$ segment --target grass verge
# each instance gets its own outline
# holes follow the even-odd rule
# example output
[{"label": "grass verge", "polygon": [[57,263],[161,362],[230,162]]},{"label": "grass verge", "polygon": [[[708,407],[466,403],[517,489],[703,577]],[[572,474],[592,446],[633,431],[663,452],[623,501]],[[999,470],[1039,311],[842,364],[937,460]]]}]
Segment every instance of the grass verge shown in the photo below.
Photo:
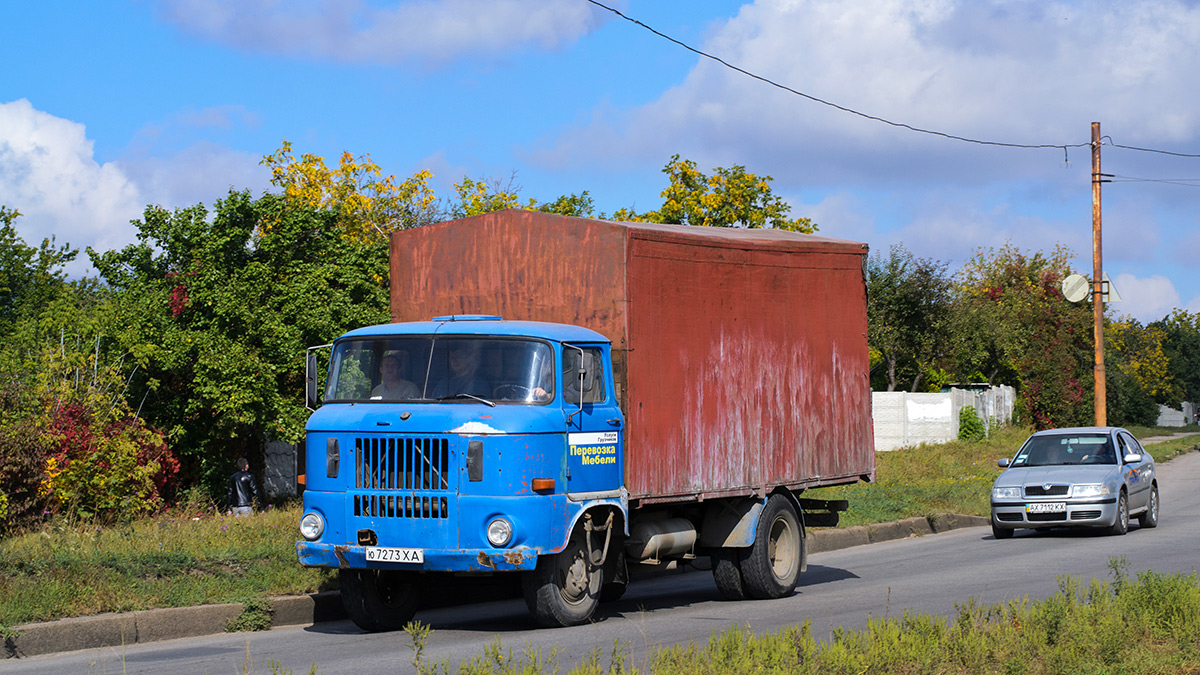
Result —
[{"label": "grass verge", "polygon": [[[1195,573],[1168,575],[1148,571],[1129,579],[1125,559],[1110,560],[1111,582],[1095,579],[1085,585],[1075,578],[1060,577],[1058,594],[1041,601],[1018,600],[987,606],[971,600],[959,605],[953,619],[907,612],[901,616],[871,619],[864,630],[833,629],[828,635],[817,636],[810,621],[775,632],[755,634],[749,626],[735,626],[713,634],[707,643],[653,648],[641,664],[630,663],[623,643],[614,644],[606,656],[598,646],[584,655],[579,665],[566,671],[574,675],[631,674],[682,675],[872,673],[1022,674],[1077,673],[1200,673],[1200,590]],[[562,672],[557,648],[547,653],[527,648],[516,655],[497,639],[479,655],[462,662],[457,671],[463,675],[533,675]],[[407,629],[412,639],[412,662],[418,675],[451,673],[450,660],[430,660],[425,656],[429,627],[411,623]]]},{"label": "grass verge", "polygon": [[251,598],[312,592],[330,587],[332,572],[298,566],[295,552],[300,506],[296,506],[272,509],[244,518],[226,517],[213,511],[168,513],[110,528],[60,522],[37,531],[7,538],[0,543],[0,626],[12,626],[30,622],[101,613],[243,601]]}]

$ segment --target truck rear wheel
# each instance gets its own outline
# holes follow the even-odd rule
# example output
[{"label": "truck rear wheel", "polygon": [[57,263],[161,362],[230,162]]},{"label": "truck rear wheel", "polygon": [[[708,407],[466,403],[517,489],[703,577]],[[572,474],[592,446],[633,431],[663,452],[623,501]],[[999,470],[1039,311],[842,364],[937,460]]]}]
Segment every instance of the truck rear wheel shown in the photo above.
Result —
[{"label": "truck rear wheel", "polygon": [[400,629],[411,620],[415,614],[419,599],[419,589],[415,581],[415,575],[409,572],[376,570],[340,569],[339,574],[340,591],[343,605],[350,619],[360,628],[369,632],[391,631]]},{"label": "truck rear wheel", "polygon": [[739,566],[740,553],[745,549],[729,548],[715,549],[711,556],[712,571],[718,590],[723,598],[730,600],[743,600],[747,598]]},{"label": "truck rear wheel", "polygon": [[522,579],[523,593],[528,609],[539,624],[548,627],[569,626],[585,623],[591,618],[599,602],[603,577],[602,570],[590,562],[582,540],[578,534],[571,538],[567,546],[561,553],[541,556],[534,571],[525,573]]},{"label": "truck rear wheel", "polygon": [[804,539],[796,512],[791,503],[785,496],[777,494],[769,498],[760,517],[756,530],[754,543],[739,564],[743,584],[749,597],[760,599],[779,598],[794,592],[806,554]]}]

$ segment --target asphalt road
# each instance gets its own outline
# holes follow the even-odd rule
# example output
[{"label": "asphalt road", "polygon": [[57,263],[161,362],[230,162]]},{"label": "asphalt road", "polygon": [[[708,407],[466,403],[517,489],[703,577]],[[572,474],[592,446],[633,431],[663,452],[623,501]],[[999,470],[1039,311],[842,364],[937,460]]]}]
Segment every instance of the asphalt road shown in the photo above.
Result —
[{"label": "asphalt road", "polygon": [[[862,628],[870,617],[898,616],[909,610],[953,616],[955,605],[973,597],[986,604],[1024,597],[1039,599],[1056,593],[1061,574],[1085,579],[1110,577],[1109,560],[1124,555],[1130,575],[1145,570],[1195,572],[1200,564],[1200,453],[1192,453],[1158,468],[1163,510],[1158,529],[1143,531],[1132,525],[1126,537],[1112,537],[1083,532],[1034,533],[1026,530],[1005,541],[993,540],[989,528],[969,528],[941,534],[814,554],[794,596],[774,601],[721,601],[709,573],[695,571],[636,579],[622,601],[601,607],[595,624],[567,629],[538,629],[532,624],[521,601],[492,588],[490,601],[422,612],[416,618],[433,626],[425,657],[459,661],[479,655],[487,645],[497,639],[518,658],[526,649],[540,650],[544,658],[558,645],[557,663],[565,670],[576,665],[586,652],[598,647],[603,663],[617,640],[633,663],[640,665],[654,646],[704,640],[737,622],[756,631],[773,630],[810,619],[816,636],[827,636],[834,627]],[[314,662],[322,673],[411,672],[411,640],[406,633],[365,634],[346,621],[255,633],[229,634],[2,661],[0,673],[269,673],[271,662],[304,674]]]}]

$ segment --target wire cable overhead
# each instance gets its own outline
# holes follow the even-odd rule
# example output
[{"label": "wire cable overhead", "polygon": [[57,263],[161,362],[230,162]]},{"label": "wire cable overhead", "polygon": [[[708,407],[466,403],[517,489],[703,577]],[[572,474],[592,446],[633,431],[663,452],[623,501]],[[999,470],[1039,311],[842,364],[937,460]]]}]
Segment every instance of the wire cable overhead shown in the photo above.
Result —
[{"label": "wire cable overhead", "polygon": [[[749,71],[730,63],[719,57],[691,46],[617,10],[597,0],[586,0],[590,3],[646,30],[699,56],[716,62],[729,69],[774,87],[819,104],[866,119],[915,132],[967,143],[990,146],[1026,149],[1062,149],[1065,155],[1069,148],[1091,147],[1091,142],[1067,144],[1060,143],[1028,144],[995,141],[971,138],[916,126],[891,120],[847,107],[795,89]],[[1200,158],[1200,154],[1191,154],[1116,144],[1110,137],[1106,136],[1111,147],[1129,150],[1167,155],[1186,158]]]}]

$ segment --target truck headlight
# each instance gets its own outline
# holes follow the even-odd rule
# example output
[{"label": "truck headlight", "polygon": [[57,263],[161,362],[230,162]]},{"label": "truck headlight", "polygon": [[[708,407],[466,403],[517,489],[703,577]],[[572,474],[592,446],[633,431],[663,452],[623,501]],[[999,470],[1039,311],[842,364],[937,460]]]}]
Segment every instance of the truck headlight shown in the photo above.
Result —
[{"label": "truck headlight", "polygon": [[314,541],[320,538],[323,533],[324,527],[323,519],[320,515],[311,512],[304,515],[301,520],[299,528],[302,536],[307,540]]},{"label": "truck headlight", "polygon": [[1021,499],[1020,487],[994,487],[992,490],[992,499],[996,500],[1011,499]]},{"label": "truck headlight", "polygon": [[512,525],[507,519],[500,517],[492,520],[487,527],[487,538],[490,544],[496,547],[500,547],[504,546],[511,540],[512,534]]},{"label": "truck headlight", "polygon": [[1104,484],[1077,484],[1072,487],[1072,497],[1095,497],[1110,494],[1109,488]]}]

